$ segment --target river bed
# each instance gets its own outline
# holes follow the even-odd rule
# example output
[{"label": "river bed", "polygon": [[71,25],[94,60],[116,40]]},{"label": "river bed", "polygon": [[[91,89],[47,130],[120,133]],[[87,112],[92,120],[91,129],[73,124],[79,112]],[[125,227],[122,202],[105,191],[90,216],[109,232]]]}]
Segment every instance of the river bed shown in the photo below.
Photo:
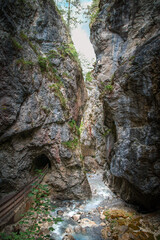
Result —
[{"label": "river bed", "polygon": [[103,174],[101,171],[94,174],[86,174],[91,188],[92,193],[92,197],[90,200],[78,201],[54,201],[53,203],[57,208],[52,214],[53,217],[61,217],[63,221],[58,223],[53,226],[55,230],[52,233],[52,239],[57,240],[61,240],[64,238],[68,239],[67,235],[73,236],[75,240],[102,240],[101,234],[101,230],[104,225],[103,219],[104,220],[103,210],[113,206],[118,205],[124,204],[122,200],[116,197],[108,187],[104,184],[103,179]]}]

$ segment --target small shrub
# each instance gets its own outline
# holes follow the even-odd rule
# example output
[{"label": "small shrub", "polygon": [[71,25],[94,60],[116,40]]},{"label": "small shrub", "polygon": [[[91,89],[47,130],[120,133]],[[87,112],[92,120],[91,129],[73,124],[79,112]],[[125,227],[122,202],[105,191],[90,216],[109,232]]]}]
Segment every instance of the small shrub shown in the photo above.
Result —
[{"label": "small shrub", "polygon": [[25,67],[26,66],[33,68],[34,64],[33,62],[28,60],[24,60],[22,57],[21,59],[17,59],[16,62],[18,64],[20,64]]},{"label": "small shrub", "polygon": [[89,23],[90,28],[91,28],[95,21],[99,13],[99,0],[93,0],[91,5],[88,10],[89,10],[90,21],[90,25]]},{"label": "small shrub", "polygon": [[36,46],[34,45],[33,44],[31,41],[28,41],[29,46],[30,46],[35,53],[35,54],[39,54],[38,53]]},{"label": "small shrub", "polygon": [[38,63],[40,67],[42,73],[47,71],[47,59],[45,57],[39,56],[38,57]]},{"label": "small shrub", "polygon": [[62,77],[72,78],[70,76],[67,72],[63,72]]},{"label": "small shrub", "polygon": [[66,45],[64,49],[66,54],[68,55],[74,60],[78,62],[79,62],[78,54],[73,44],[74,43],[69,43],[71,44]]},{"label": "small shrub", "polygon": [[113,80],[115,76],[115,73],[113,73],[111,77],[110,82],[113,83]]},{"label": "small shrub", "polygon": [[45,114],[48,115],[49,114],[51,110],[46,106],[43,106],[41,107]]},{"label": "small shrub", "polygon": [[73,119],[68,122],[69,125],[79,137],[80,135],[80,130],[75,121],[75,119],[74,121]]},{"label": "small shrub", "polygon": [[63,85],[63,84],[60,80],[60,82],[49,85],[49,88],[54,89],[55,97],[56,95],[59,99],[63,108],[66,108],[66,101],[61,91],[60,90]]},{"label": "small shrub", "polygon": [[105,137],[111,132],[111,129],[106,129],[102,135]]},{"label": "small shrub", "polygon": [[20,35],[21,38],[23,39],[21,40],[28,41],[28,38],[26,34],[24,34],[21,30]]},{"label": "small shrub", "polygon": [[12,37],[11,39],[12,43],[15,48],[15,49],[20,50],[22,49],[22,45],[21,47],[20,43],[18,43],[16,39]]},{"label": "small shrub", "polygon": [[131,61],[135,59],[135,56],[131,56],[129,59],[129,61]]},{"label": "small shrub", "polygon": [[60,55],[57,51],[53,50],[50,50],[48,56],[49,60],[50,58],[54,58],[60,56]]},{"label": "small shrub", "polygon": [[85,79],[87,82],[91,82],[93,79],[91,74],[93,73],[90,71],[86,73]]},{"label": "small shrub", "polygon": [[62,144],[69,148],[73,150],[74,149],[77,147],[78,143],[79,143],[78,138],[74,138],[73,140],[65,142],[62,142]]},{"label": "small shrub", "polygon": [[113,86],[110,84],[109,84],[105,86],[105,89],[111,92],[112,90],[113,92]]}]

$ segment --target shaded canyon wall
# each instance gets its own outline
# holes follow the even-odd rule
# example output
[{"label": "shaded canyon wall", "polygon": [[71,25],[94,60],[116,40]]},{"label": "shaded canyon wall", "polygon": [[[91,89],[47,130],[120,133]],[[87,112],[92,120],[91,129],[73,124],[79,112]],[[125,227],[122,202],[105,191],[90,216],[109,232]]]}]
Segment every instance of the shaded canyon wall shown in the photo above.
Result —
[{"label": "shaded canyon wall", "polygon": [[53,196],[61,199],[82,198],[87,198],[90,194],[90,189],[81,165],[79,141],[79,137],[68,123],[74,120],[79,127],[85,102],[87,97],[81,69],[76,59],[76,54],[67,29],[52,0],[26,0],[22,1],[18,0],[3,0],[0,4],[0,50],[1,48],[0,57],[0,161],[1,165],[0,172],[0,179],[1,197],[10,192],[17,191],[33,178],[33,170],[37,167],[42,168],[44,164],[49,162],[51,169],[45,180],[53,187]]},{"label": "shaded canyon wall", "polygon": [[160,108],[160,28],[160,2],[148,0],[113,0],[101,0],[99,5],[100,9],[98,16],[91,28],[91,38],[97,57],[95,72],[103,103],[104,123],[108,131],[106,138],[106,154],[107,160],[105,168],[105,179],[109,186],[116,192],[120,194],[123,199],[131,203],[137,204],[150,210],[156,208],[160,207]]}]

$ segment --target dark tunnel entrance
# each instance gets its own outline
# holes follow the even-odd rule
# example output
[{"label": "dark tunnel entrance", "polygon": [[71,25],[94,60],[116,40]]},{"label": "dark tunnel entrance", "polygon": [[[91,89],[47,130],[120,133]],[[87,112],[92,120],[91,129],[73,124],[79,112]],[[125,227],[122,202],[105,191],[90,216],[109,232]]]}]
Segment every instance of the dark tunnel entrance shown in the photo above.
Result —
[{"label": "dark tunnel entrance", "polygon": [[35,172],[37,170],[43,170],[46,165],[48,165],[49,169],[51,169],[51,163],[49,159],[45,154],[42,154],[40,155],[34,159],[32,167],[32,172]]}]

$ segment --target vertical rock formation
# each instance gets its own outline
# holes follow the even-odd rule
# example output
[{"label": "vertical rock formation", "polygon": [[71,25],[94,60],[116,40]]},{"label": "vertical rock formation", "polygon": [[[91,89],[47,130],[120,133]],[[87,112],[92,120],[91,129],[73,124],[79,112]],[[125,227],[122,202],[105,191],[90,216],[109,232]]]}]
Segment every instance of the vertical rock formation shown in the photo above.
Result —
[{"label": "vertical rock formation", "polygon": [[82,155],[83,157],[85,169],[88,171],[95,171],[104,167],[105,162],[106,158],[105,150],[105,128],[103,125],[104,121],[103,110],[103,106],[102,101],[98,98],[100,97],[100,93],[98,87],[97,82],[94,78],[91,82],[86,82],[86,86],[88,94],[88,97],[87,102],[85,106],[85,109],[82,120],[83,126],[82,124],[81,143]]},{"label": "vertical rock formation", "polygon": [[18,190],[31,180],[35,168],[43,168],[48,162],[51,169],[46,181],[53,187],[53,193],[54,197],[66,199],[69,198],[84,198],[90,195],[90,188],[81,167],[79,140],[79,136],[76,135],[68,123],[73,119],[79,127],[86,98],[86,91],[84,85],[81,69],[78,64],[76,58],[77,56],[69,35],[65,26],[52,0],[2,0],[0,4],[0,14],[1,18],[0,23],[0,82],[0,161],[1,165],[0,174],[1,196],[9,192]]},{"label": "vertical rock formation", "polygon": [[160,94],[159,90],[160,82],[160,5],[160,1],[142,0],[113,0],[100,0],[100,11],[96,20],[92,27],[91,39],[97,56],[97,61],[95,69],[103,102],[104,112],[104,122],[110,133],[106,137],[106,144],[107,148],[106,152],[107,158],[105,178],[110,187],[116,192],[120,193],[121,197],[127,201],[138,204],[150,210],[154,208],[160,207],[160,110]]}]

